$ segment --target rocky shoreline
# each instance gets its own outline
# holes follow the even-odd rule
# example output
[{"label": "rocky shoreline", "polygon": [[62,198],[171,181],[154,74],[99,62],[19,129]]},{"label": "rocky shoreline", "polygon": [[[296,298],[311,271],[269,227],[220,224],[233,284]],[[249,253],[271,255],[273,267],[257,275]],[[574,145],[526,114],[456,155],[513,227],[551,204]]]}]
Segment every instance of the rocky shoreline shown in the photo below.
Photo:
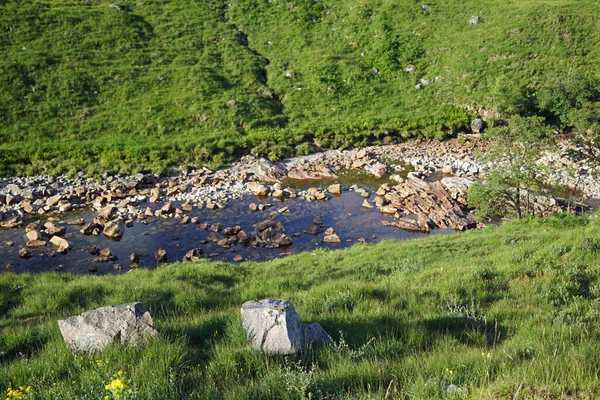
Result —
[{"label": "rocky shoreline", "polygon": [[[332,196],[339,196],[342,190],[353,190],[362,196],[364,209],[376,208],[384,215],[394,215],[394,221],[381,221],[384,225],[409,231],[426,232],[436,229],[462,230],[476,227],[476,220],[467,208],[466,192],[473,180],[488,169],[489,165],[477,163],[474,152],[485,148],[485,142],[474,137],[465,141],[451,140],[447,141],[415,140],[397,145],[377,146],[344,151],[334,150],[277,162],[246,156],[228,168],[212,171],[205,168],[165,178],[141,174],[125,177],[106,175],[99,179],[78,176],[74,178],[44,176],[0,179],[0,227],[9,229],[22,226],[30,219],[41,216],[62,214],[72,210],[89,209],[97,210],[93,221],[65,220],[68,225],[81,225],[80,232],[84,235],[101,235],[119,241],[126,228],[150,218],[178,219],[183,224],[202,224],[198,218],[190,217],[188,213],[198,209],[218,210],[227,207],[228,202],[249,194],[262,198],[285,199],[302,199],[308,202],[325,201]],[[286,212],[284,206],[270,214],[268,219],[254,226],[254,232],[245,232],[237,226],[202,226],[210,232],[208,239],[226,248],[237,244],[268,248],[286,247],[292,244],[282,225],[274,221],[277,214]],[[69,251],[69,243],[60,237],[65,233],[58,224],[51,221],[39,226],[33,222],[26,226],[27,248],[41,248],[51,243],[59,253]],[[580,191],[591,197],[600,197],[600,186],[593,177],[593,172],[582,165],[574,165],[581,174]],[[334,181],[349,171],[371,177],[376,187],[370,191],[356,185],[325,184]],[[540,162],[557,166],[554,175],[557,184],[573,185],[564,171],[570,160],[548,153]],[[565,209],[561,201],[548,196],[538,196],[536,203],[538,215],[545,215]],[[326,244],[340,241],[331,227],[322,238]],[[322,233],[320,224],[316,223],[303,232],[314,235]],[[263,212],[266,205],[251,203],[249,208]],[[310,183],[306,189],[294,188],[294,182]],[[195,249],[187,259],[197,259],[201,254]],[[28,249],[20,248],[22,258],[30,257]]]}]

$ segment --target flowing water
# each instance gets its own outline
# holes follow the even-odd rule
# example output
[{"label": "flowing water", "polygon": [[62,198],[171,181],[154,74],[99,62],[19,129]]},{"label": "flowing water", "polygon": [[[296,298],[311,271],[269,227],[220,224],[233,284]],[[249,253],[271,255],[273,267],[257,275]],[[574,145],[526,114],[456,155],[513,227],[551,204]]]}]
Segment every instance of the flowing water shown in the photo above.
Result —
[{"label": "flowing water", "polygon": [[[85,236],[79,232],[80,226],[65,225],[67,233],[63,236],[72,244],[72,249],[66,254],[57,254],[51,244],[42,249],[30,249],[34,256],[27,260],[19,257],[18,250],[26,245],[25,228],[0,231],[0,270],[20,272],[65,271],[76,273],[121,273],[130,270],[129,254],[134,253],[141,255],[140,268],[156,267],[157,263],[153,255],[159,248],[166,249],[169,262],[180,261],[189,250],[201,247],[207,258],[231,262],[237,254],[246,260],[259,261],[321,248],[341,248],[353,245],[362,237],[369,243],[373,243],[386,239],[406,239],[426,236],[421,233],[408,232],[395,228],[382,226],[381,220],[391,221],[394,217],[382,215],[376,208],[367,210],[361,206],[364,199],[359,194],[352,191],[344,191],[340,196],[332,196],[326,201],[308,202],[302,199],[288,199],[284,201],[260,200],[253,196],[245,196],[241,199],[230,201],[224,210],[195,210],[187,215],[199,217],[201,223],[221,223],[224,228],[238,225],[247,233],[253,232],[253,224],[266,220],[273,211],[288,207],[289,213],[278,214],[275,219],[283,224],[286,233],[292,240],[292,245],[282,249],[268,249],[237,245],[225,250],[207,239],[210,231],[201,229],[201,224],[191,224],[183,225],[179,219],[149,218],[143,221],[135,221],[133,226],[126,229],[121,241],[112,241],[103,236]],[[342,241],[337,245],[329,245],[322,242],[323,232],[315,236],[301,232],[310,225],[315,215],[322,218],[322,231],[332,226]],[[116,260],[108,262],[95,262],[89,251],[92,246],[110,249]],[[57,216],[61,221],[83,218],[90,222],[95,214],[92,210],[65,214]],[[253,202],[269,205],[264,211],[250,211],[248,205]],[[360,186],[373,191],[380,182],[376,184],[364,183]],[[432,234],[453,233],[446,230],[435,230]],[[14,245],[10,248],[5,243],[13,241]],[[153,209],[159,209],[162,204],[156,204]]]}]

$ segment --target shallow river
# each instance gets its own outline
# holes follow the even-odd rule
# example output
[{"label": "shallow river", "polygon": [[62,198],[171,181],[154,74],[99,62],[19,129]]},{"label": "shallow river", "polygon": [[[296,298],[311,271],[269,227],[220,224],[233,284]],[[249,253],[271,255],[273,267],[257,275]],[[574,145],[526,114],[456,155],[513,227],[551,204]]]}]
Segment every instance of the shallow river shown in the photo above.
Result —
[{"label": "shallow river", "polygon": [[[247,233],[253,232],[253,224],[266,220],[272,212],[287,206],[290,212],[279,214],[275,219],[283,224],[286,233],[292,240],[292,245],[283,249],[268,249],[237,245],[225,250],[207,239],[210,231],[201,229],[200,223],[183,225],[179,219],[149,218],[143,221],[135,221],[132,227],[126,229],[123,237],[118,243],[102,236],[85,236],[79,232],[80,226],[65,225],[66,233],[63,237],[71,243],[72,249],[66,254],[57,254],[51,244],[42,249],[29,249],[34,255],[29,259],[21,259],[18,254],[19,249],[25,246],[26,240],[24,227],[15,229],[0,231],[0,270],[20,272],[65,271],[77,273],[122,273],[130,270],[130,253],[140,254],[139,268],[155,267],[157,263],[153,255],[159,248],[166,249],[169,262],[180,261],[189,250],[201,247],[208,259],[232,262],[236,255],[242,256],[244,260],[261,261],[320,248],[341,248],[353,245],[362,237],[369,243],[373,243],[386,239],[406,239],[420,237],[425,234],[408,232],[392,227],[383,227],[381,220],[393,221],[393,216],[383,216],[376,208],[366,209],[361,206],[364,199],[359,194],[347,190],[349,185],[343,184],[343,193],[339,196],[332,196],[326,201],[308,202],[302,199],[290,199],[283,201],[271,199],[261,201],[254,196],[246,196],[238,200],[231,200],[223,210],[196,209],[187,215],[199,217],[201,223],[221,223],[224,228],[238,225]],[[101,249],[109,247],[116,260],[107,262],[95,262],[89,251],[94,245]],[[61,221],[83,218],[88,222],[96,215],[91,211],[73,212],[57,216]],[[342,242],[337,245],[329,245],[322,242],[324,230],[332,226]],[[321,233],[315,236],[301,232],[319,215],[322,221]],[[251,202],[269,204],[264,211],[250,211],[248,206]],[[374,191],[378,185],[364,181],[361,187]],[[445,234],[454,232],[446,230],[435,230],[430,234]],[[318,182],[321,187],[332,182]],[[158,209],[163,204],[155,204],[152,209]],[[5,243],[13,241],[14,245],[10,248]],[[32,221],[26,220],[25,225]]]}]

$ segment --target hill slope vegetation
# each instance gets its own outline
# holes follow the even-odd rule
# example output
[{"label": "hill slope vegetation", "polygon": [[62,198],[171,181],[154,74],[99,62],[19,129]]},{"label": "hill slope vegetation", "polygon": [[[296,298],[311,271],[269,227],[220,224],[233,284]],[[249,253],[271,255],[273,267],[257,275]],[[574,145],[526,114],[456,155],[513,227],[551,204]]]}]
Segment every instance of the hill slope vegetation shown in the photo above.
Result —
[{"label": "hill slope vegetation", "polygon": [[[90,172],[150,170],[160,173],[174,163],[221,164],[235,156],[252,151],[274,158],[313,151],[310,142],[326,148],[392,141],[408,136],[444,137],[466,127],[479,107],[502,113],[539,113],[555,124],[558,113],[598,99],[598,90],[594,83],[600,70],[599,5],[594,1],[508,1],[440,0],[428,5],[415,0],[285,0],[182,0],[138,2],[123,0],[115,4],[100,0],[19,0],[0,1],[0,174],[16,174],[86,170]],[[570,92],[556,91],[574,79],[582,83]],[[537,101],[536,93],[553,82],[544,102]],[[468,24],[474,15],[481,17],[479,24]]]},{"label": "hill slope vegetation", "polygon": [[[225,264],[206,261],[163,266],[153,270],[141,269],[115,276],[74,276],[67,274],[0,274],[0,394],[32,386],[26,398],[53,399],[92,398],[197,399],[320,399],[395,399],[426,398],[521,399],[596,398],[600,395],[598,337],[598,302],[600,298],[599,222],[585,217],[564,216],[533,220],[521,220],[483,230],[401,242],[384,242],[374,246],[360,245],[341,251],[320,250],[262,263]],[[299,356],[281,357],[257,354],[248,346],[241,323],[240,306],[244,301],[263,298],[283,298],[292,301],[303,321],[319,321],[337,343],[331,348],[314,348]],[[141,300],[150,311],[160,336],[150,344],[131,347],[115,345],[96,355],[70,353],[62,340],[56,320],[101,306],[119,304]],[[121,397],[113,395],[123,377],[127,384]]]}]

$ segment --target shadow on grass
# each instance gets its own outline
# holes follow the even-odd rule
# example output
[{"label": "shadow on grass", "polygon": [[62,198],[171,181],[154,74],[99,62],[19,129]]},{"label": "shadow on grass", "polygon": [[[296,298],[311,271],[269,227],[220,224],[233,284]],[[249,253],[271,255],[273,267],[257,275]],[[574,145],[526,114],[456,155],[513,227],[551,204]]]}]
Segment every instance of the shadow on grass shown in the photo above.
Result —
[{"label": "shadow on grass", "polygon": [[41,332],[37,329],[30,329],[20,335],[0,335],[0,363],[9,362],[18,357],[25,357],[30,358],[41,350],[49,340],[49,335],[45,332]]},{"label": "shadow on grass", "polygon": [[450,335],[459,342],[466,345],[481,346],[486,346],[491,347],[499,344],[507,338],[507,330],[495,321],[491,322],[471,319],[463,316],[441,316],[423,321],[423,326],[426,331],[430,333],[432,338],[436,339],[442,336]]}]

